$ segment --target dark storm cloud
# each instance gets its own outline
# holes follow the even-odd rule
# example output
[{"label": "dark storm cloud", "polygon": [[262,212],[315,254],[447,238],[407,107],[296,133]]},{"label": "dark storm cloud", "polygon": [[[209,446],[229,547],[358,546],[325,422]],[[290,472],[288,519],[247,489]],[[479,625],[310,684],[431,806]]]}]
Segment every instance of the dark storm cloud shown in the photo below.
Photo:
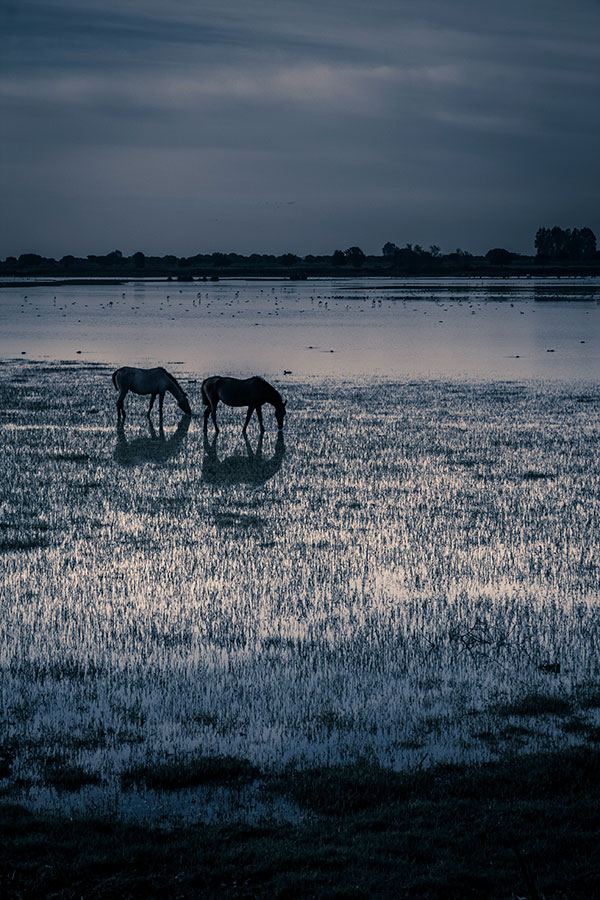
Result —
[{"label": "dark storm cloud", "polygon": [[93,2],[4,3],[5,42],[0,87],[0,108],[4,133],[3,169],[10,216],[5,216],[0,256],[30,250],[51,254],[97,252],[119,246],[125,251],[188,253],[213,250],[326,252],[357,243],[375,253],[386,240],[438,243],[448,250],[460,245],[479,252],[498,244],[528,251],[538,224],[598,225],[597,114],[600,9],[596,2],[504,2],[501,8],[479,2],[323,2],[170,2]]}]

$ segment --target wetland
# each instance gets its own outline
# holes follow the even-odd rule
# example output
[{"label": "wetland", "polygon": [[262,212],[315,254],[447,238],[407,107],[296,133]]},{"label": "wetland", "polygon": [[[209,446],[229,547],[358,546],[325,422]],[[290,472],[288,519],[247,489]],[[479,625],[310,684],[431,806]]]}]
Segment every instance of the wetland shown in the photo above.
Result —
[{"label": "wetland", "polygon": [[[202,286],[140,285],[47,288],[2,292],[0,551],[3,601],[0,610],[1,716],[0,785],[10,821],[26,831],[49,816],[167,829],[202,826],[209,844],[215,829],[244,827],[265,842],[267,832],[322,837],[342,813],[348,830],[398,836],[391,823],[408,803],[430,822],[435,801],[448,817],[467,800],[469,779],[490,797],[514,770],[516,794],[533,797],[542,772],[570,771],[580,812],[598,787],[589,768],[600,743],[600,627],[596,536],[600,529],[600,390],[598,306],[580,299],[539,304],[524,279],[501,296],[478,283],[420,296],[412,282],[389,290],[366,279],[362,292],[333,283]],[[278,436],[270,407],[262,441],[254,421],[243,439],[243,411],[221,407],[219,438],[202,434],[201,419],[185,417],[167,398],[163,428],[146,418],[147,398],[127,397],[127,424],[117,425],[112,370],[121,363],[166,365],[186,388],[193,411],[201,416],[200,381],[210,373],[267,374],[289,403],[285,430]],[[569,813],[558,777],[547,775],[545,800],[553,796],[547,831],[559,805]],[[310,889],[306,896],[331,896],[323,870]],[[525,841],[524,811],[517,802],[509,816]],[[495,896],[493,880],[472,886],[473,896]],[[365,882],[356,896],[389,895]],[[423,845],[425,831],[402,838]],[[225,894],[236,897],[232,874]]]}]

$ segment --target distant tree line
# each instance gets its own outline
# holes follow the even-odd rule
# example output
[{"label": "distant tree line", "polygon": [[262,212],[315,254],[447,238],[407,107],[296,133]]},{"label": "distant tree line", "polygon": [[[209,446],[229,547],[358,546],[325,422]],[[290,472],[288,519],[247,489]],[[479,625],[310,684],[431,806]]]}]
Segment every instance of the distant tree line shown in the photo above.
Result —
[{"label": "distant tree line", "polygon": [[593,260],[597,257],[596,238],[592,230],[587,227],[582,228],[564,229],[556,226],[551,228],[540,228],[536,233],[535,244],[537,258],[544,261],[557,260]]},{"label": "distant tree line", "polygon": [[184,257],[172,255],[150,256],[138,251],[127,257],[118,249],[104,255],[91,254],[84,258],[67,255],[58,260],[33,253],[26,253],[0,261],[0,276],[38,275],[42,276],[134,278],[139,277],[166,277],[179,280],[216,277],[220,274],[257,277],[284,274],[292,278],[331,276],[338,274],[408,274],[487,273],[496,271],[518,274],[541,264],[551,268],[579,265],[588,271],[590,267],[600,268],[600,256],[593,231],[589,227],[566,229],[555,227],[538,229],[535,238],[536,257],[518,254],[500,247],[492,248],[483,256],[476,256],[459,248],[444,255],[438,245],[432,244],[426,249],[420,245],[408,243],[401,247],[391,241],[385,242],[380,255],[366,255],[359,246],[351,246],[345,250],[337,249],[332,254],[299,256],[291,252],[278,255],[254,253],[246,256],[235,253],[215,252]]}]

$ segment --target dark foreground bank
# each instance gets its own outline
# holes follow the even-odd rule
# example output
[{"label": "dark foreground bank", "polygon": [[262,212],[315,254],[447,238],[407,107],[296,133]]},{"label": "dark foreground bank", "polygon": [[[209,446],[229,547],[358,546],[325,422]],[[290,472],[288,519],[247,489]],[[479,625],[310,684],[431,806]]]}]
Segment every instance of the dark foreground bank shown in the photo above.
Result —
[{"label": "dark foreground bank", "polygon": [[512,759],[475,768],[444,767],[428,772],[397,774],[366,765],[316,770],[265,779],[265,789],[290,796],[315,816],[301,826],[195,826],[168,832],[91,820],[66,821],[31,814],[13,805],[0,806],[1,851],[0,892],[10,898],[287,898],[537,898],[571,900],[600,897],[600,750],[594,748]]}]

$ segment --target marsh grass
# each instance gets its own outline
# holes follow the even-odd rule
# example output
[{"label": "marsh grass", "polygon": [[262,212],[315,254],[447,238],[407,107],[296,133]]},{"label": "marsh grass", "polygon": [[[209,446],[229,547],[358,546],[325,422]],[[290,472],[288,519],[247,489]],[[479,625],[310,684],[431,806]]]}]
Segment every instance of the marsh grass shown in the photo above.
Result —
[{"label": "marsh grass", "polygon": [[394,773],[367,762],[281,773],[264,784],[265,792],[292,798],[308,814],[298,823],[276,828],[272,823],[190,826],[171,829],[134,827],[92,817],[69,819],[34,814],[9,803],[0,804],[0,876],[6,897],[96,897],[161,898],[232,897],[393,898],[502,900],[509,897],[542,897],[546,900],[595,900],[600,886],[600,845],[597,839],[599,791],[599,749],[590,746],[577,750],[521,757],[478,766],[438,766],[426,771]]},{"label": "marsh grass", "polygon": [[585,710],[591,710],[600,709],[600,684],[584,684],[579,685],[576,696],[578,704]]},{"label": "marsh grass", "polygon": [[48,540],[45,536],[37,537],[12,537],[0,536],[0,553],[5,553],[32,550],[32,549],[46,547],[48,544]]},{"label": "marsh grass", "polygon": [[[0,543],[3,564],[0,645],[3,743],[15,748],[11,766],[13,797],[26,797],[18,783],[45,784],[46,762],[62,744],[65,764],[99,779],[94,803],[104,790],[108,807],[124,788],[123,776],[169,761],[239,759],[262,773],[362,764],[400,771],[429,769],[440,762],[493,760],[508,752],[587,745],[600,723],[599,565],[594,538],[600,531],[600,405],[582,385],[418,381],[345,383],[324,379],[288,385],[290,411],[282,467],[261,485],[230,478],[216,484],[202,478],[205,463],[201,425],[196,419],[172,455],[120,456],[110,372],[101,368],[46,365],[43,373],[29,362],[4,365],[0,393]],[[217,459],[245,454],[239,412],[223,410]],[[126,439],[156,443],[146,424],[145,403],[132,401],[125,429]],[[165,406],[165,441],[174,434],[180,418],[175,406]],[[268,415],[263,455],[275,453],[275,425]],[[200,407],[197,388],[189,387],[191,406]],[[561,727],[578,716],[582,729]]]},{"label": "marsh grass", "polygon": [[550,694],[536,692],[527,694],[507,704],[499,704],[494,711],[500,716],[532,717],[537,716],[567,716],[572,710],[572,704],[563,697]]},{"label": "marsh grass", "polygon": [[218,511],[214,513],[214,520],[217,525],[223,528],[258,528],[262,527],[264,523],[260,517],[256,515],[242,514],[235,512]]},{"label": "marsh grass", "polygon": [[180,759],[167,762],[142,765],[124,771],[121,776],[122,784],[126,787],[141,784],[148,788],[171,791],[208,784],[227,785],[236,784],[256,778],[260,771],[247,760],[229,756],[197,756],[190,759]]},{"label": "marsh grass", "polygon": [[47,760],[44,769],[44,780],[47,785],[61,791],[76,792],[85,786],[100,783],[100,778],[98,774],[87,770],[83,767],[65,761],[64,757],[58,756]]},{"label": "marsh grass", "polygon": [[10,777],[12,771],[12,767],[15,756],[15,748],[10,745],[0,745],[0,779],[4,779]]}]

